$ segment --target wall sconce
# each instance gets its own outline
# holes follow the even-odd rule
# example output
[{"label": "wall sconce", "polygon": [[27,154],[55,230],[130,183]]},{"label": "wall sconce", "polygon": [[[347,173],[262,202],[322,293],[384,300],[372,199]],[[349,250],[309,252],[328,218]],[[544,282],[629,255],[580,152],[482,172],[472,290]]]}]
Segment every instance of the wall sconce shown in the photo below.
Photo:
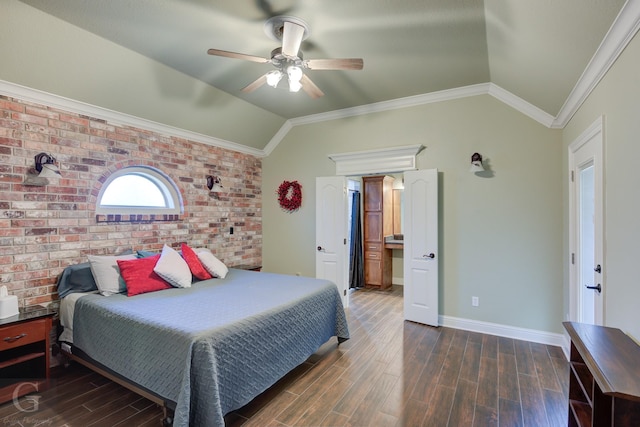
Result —
[{"label": "wall sconce", "polygon": [[206,184],[208,188],[211,192],[218,192],[222,191],[223,187],[221,183],[221,179],[217,176],[209,175],[207,176],[206,177]]},{"label": "wall sconce", "polygon": [[35,156],[35,168],[38,173],[39,171],[39,177],[46,178],[59,178],[61,174],[58,167],[55,163],[55,157],[45,153],[41,153]]},{"label": "wall sconce", "polygon": [[482,172],[486,171],[482,163],[482,155],[476,152],[472,155],[471,160],[471,166],[469,170],[469,171],[474,173],[478,172]]},{"label": "wall sconce", "polygon": [[43,152],[35,156],[35,170],[39,174],[28,174],[23,184],[25,185],[40,186],[44,186],[48,185],[50,179],[56,179],[60,178],[61,174],[58,167],[55,163],[56,159],[51,155]]}]

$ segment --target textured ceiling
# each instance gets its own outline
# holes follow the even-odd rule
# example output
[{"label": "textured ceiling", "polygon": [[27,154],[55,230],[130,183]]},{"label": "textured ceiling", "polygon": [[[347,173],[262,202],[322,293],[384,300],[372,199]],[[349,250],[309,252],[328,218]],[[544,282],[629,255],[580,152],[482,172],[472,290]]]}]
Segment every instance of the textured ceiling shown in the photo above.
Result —
[{"label": "textured ceiling", "polygon": [[[624,4],[623,0],[328,0],[120,0],[98,1],[76,0],[21,0],[26,4],[155,60],[286,119],[481,83],[492,82],[553,116],[557,114]],[[283,83],[276,89],[264,86],[249,95],[240,91],[243,87],[271,69],[271,65],[206,55],[207,49],[214,48],[267,57],[278,44],[264,33],[264,22],[268,17],[282,14],[296,16],[309,23],[310,35],[301,47],[306,59],[353,57],[364,58],[363,71],[306,71],[326,96],[313,100],[303,92],[289,93]]]}]

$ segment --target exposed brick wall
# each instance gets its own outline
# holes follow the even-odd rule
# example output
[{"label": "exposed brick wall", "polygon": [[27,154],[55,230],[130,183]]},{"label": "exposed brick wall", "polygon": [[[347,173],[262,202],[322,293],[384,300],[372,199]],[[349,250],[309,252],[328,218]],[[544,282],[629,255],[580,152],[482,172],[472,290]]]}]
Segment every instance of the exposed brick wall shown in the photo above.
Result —
[{"label": "exposed brick wall", "polygon": [[[85,261],[88,254],[115,254],[127,249],[160,249],[164,243],[177,247],[183,241],[195,247],[207,246],[229,266],[241,264],[260,264],[262,245],[261,212],[261,160],[250,155],[141,129],[111,124],[103,120],[63,111],[0,95],[0,284],[8,286],[10,293],[18,295],[21,307],[57,300],[55,284],[60,273],[68,265]],[[184,213],[178,220],[162,221],[97,222],[95,211],[96,198],[105,179],[114,171],[129,165],[146,165],[158,168],[172,178],[179,188],[184,204]],[[22,185],[26,175],[34,172],[34,156],[41,152],[52,154],[57,160],[63,178],[46,186],[35,187]],[[225,190],[220,193],[209,193],[205,177],[210,174],[220,176]],[[234,226],[234,235],[228,235],[230,226]]]}]

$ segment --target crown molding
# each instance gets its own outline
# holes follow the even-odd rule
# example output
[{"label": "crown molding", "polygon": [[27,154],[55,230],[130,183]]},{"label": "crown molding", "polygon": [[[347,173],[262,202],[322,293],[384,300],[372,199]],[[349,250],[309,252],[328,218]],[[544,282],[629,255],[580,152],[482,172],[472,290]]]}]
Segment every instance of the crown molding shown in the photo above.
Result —
[{"label": "crown molding", "polygon": [[363,115],[405,108],[439,102],[479,95],[488,93],[488,83],[483,83],[474,85],[407,97],[338,110],[290,119],[291,124],[294,126],[303,125]]},{"label": "crown molding", "polygon": [[291,120],[287,120],[274,135],[264,149],[264,156],[268,156],[277,146],[284,138],[293,127]]},{"label": "crown molding", "polygon": [[634,0],[627,0],[605,37],[563,105],[551,126],[553,128],[564,128],[605,75],[640,28],[640,1]]},{"label": "crown molding", "polygon": [[529,117],[541,124],[549,128],[554,121],[554,117],[546,112],[512,93],[493,83],[489,83],[488,94]]},{"label": "crown molding", "polygon": [[479,95],[487,94],[489,90],[489,83],[482,83],[463,87],[385,101],[338,110],[294,118],[287,120],[266,146],[264,150],[264,155],[268,157],[293,127],[310,124],[342,119],[350,117],[376,113],[445,101]]},{"label": "crown molding", "polygon": [[294,118],[287,120],[265,148],[265,156],[269,155],[284,138],[293,127],[310,124],[387,111],[470,97],[481,95],[490,95],[543,125],[549,128],[554,119],[551,115],[493,83],[483,83],[479,84],[402,98],[317,114]]},{"label": "crown molding", "polygon": [[425,147],[422,145],[411,145],[388,148],[335,154],[329,154],[328,157],[336,163],[336,175],[343,176],[362,175],[376,173],[388,173],[399,172],[417,169],[416,160],[416,155]]},{"label": "crown molding", "polygon": [[86,103],[6,81],[0,80],[0,94],[26,101],[43,105],[78,114],[86,115],[105,120],[112,125],[130,126],[208,145],[218,147],[259,157],[264,157],[264,151],[233,142],[149,120]]}]

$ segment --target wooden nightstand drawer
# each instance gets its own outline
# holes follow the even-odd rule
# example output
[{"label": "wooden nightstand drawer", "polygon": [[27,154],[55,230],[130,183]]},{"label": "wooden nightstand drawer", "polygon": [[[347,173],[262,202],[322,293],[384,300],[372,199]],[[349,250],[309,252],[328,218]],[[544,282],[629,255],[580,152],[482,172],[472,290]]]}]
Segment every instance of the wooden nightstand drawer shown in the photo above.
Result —
[{"label": "wooden nightstand drawer", "polygon": [[45,340],[47,332],[45,326],[47,321],[45,319],[41,319],[8,326],[0,328],[0,351],[2,351],[18,347],[35,342]]}]

